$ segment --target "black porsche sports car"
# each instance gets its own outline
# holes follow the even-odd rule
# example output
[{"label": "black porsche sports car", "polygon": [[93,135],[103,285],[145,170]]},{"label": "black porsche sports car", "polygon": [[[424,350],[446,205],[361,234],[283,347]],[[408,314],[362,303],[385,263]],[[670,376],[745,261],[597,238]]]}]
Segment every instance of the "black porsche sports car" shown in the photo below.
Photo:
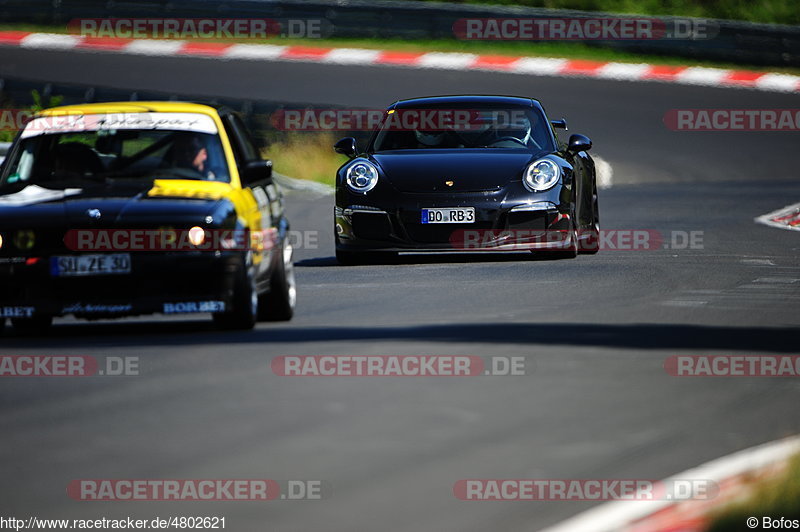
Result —
[{"label": "black porsche sports car", "polygon": [[352,158],[337,171],[334,221],[337,257],[341,264],[355,264],[404,252],[547,251],[551,257],[575,257],[578,252],[594,253],[598,250],[599,220],[595,165],[587,152],[593,145],[585,135],[572,134],[566,144],[559,140],[554,129],[567,129],[565,120],[549,120],[537,99],[496,96],[440,96],[397,101],[390,106],[362,152],[353,137],[343,138],[333,149]]},{"label": "black porsche sports car", "polygon": [[73,315],[80,318],[96,319],[155,313],[172,314],[211,313],[218,326],[231,329],[251,329],[258,320],[290,320],[297,301],[291,247],[281,193],[272,179],[272,163],[261,159],[242,120],[228,109],[178,102],[122,102],[54,108],[36,115],[18,136],[0,170],[0,326],[9,318],[15,327],[33,329],[48,326],[55,316]]}]

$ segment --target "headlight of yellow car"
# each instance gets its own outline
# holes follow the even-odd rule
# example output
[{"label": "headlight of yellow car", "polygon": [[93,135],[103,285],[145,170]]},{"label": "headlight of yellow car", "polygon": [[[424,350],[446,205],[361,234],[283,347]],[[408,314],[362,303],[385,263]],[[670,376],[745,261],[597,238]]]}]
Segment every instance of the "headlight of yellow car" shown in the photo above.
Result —
[{"label": "headlight of yellow car", "polygon": [[194,226],[189,230],[188,235],[189,240],[193,246],[198,246],[202,245],[205,241],[206,236],[204,229],[198,226]]}]

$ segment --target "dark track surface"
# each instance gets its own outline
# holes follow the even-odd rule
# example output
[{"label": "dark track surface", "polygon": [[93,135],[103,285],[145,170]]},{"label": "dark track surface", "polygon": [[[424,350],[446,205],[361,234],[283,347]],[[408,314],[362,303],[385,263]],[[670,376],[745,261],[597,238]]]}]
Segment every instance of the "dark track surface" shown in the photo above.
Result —
[{"label": "dark track surface", "polygon": [[[537,95],[553,116],[566,115],[572,131],[586,133],[615,168],[615,183],[633,183],[600,192],[603,228],[704,232],[703,249],[604,252],[567,262],[484,256],[479,259],[412,259],[397,265],[338,267],[332,257],[331,197],[288,196],[293,229],[319,231],[320,247],[298,251],[299,310],[291,324],[265,324],[249,334],[212,331],[205,320],[146,319],[99,323],[59,321],[47,337],[22,337],[7,332],[0,349],[3,354],[69,354],[140,357],[141,376],[64,379],[3,379],[0,383],[0,454],[2,507],[5,515],[46,517],[226,515],[230,530],[421,531],[537,530],[589,507],[588,503],[463,502],[452,497],[453,482],[465,478],[663,478],[722,455],[800,431],[797,379],[675,378],[663,371],[664,359],[675,354],[799,354],[800,234],[756,225],[752,218],[800,199],[796,162],[797,133],[671,133],[660,119],[672,107],[795,108],[797,96],[738,90],[443,71],[125,57],[0,49],[0,76],[215,95],[370,107],[385,105],[395,98],[440,93],[501,93]],[[64,496],[69,480],[84,478],[253,478],[322,479],[331,487],[327,500],[221,503],[78,503]],[[295,354],[448,354],[525,356],[529,374],[523,377],[306,379],[277,377],[269,368],[272,357]]]}]

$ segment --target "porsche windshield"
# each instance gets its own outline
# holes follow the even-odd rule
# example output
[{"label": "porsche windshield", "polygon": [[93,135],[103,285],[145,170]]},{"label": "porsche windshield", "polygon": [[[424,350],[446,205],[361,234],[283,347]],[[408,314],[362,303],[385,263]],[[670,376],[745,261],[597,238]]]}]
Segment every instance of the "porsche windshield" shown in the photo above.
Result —
[{"label": "porsche windshield", "polygon": [[387,111],[372,144],[372,152],[417,149],[459,149],[498,148],[520,150],[550,151],[554,149],[549,126],[542,115],[536,109],[520,107],[498,108],[440,108],[411,109],[407,108]]},{"label": "porsche windshield", "polygon": [[3,174],[2,186],[18,183],[34,183],[42,185],[92,180],[101,181],[112,179],[176,179],[209,180],[226,182],[230,181],[223,149],[218,135],[191,131],[118,129],[35,135],[20,139],[21,143],[9,161]]}]

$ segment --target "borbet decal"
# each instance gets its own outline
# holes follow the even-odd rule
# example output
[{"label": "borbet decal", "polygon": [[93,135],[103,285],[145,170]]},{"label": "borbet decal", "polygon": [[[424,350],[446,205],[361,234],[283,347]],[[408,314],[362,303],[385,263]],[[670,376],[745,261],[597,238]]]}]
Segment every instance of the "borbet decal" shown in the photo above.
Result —
[{"label": "borbet decal", "polygon": [[197,302],[192,301],[188,302],[163,303],[163,314],[170,314],[201,313],[208,312],[224,312],[226,308],[226,305],[224,301],[203,301]]}]

